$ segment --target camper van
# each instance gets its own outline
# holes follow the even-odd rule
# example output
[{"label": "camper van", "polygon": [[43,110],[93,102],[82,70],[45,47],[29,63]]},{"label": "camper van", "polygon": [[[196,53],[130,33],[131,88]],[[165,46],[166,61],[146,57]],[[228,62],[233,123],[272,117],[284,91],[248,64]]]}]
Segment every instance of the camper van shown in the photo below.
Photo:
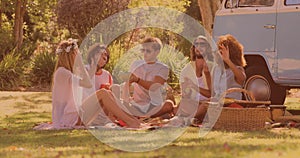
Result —
[{"label": "camper van", "polygon": [[278,104],[282,105],[284,103],[287,89],[300,87],[300,0],[223,0],[222,5],[216,14],[213,29],[213,37],[216,41],[220,35],[231,34],[236,37],[239,42],[243,44],[245,57],[247,62],[246,71],[247,79],[245,83],[244,88],[253,92],[257,100],[271,100],[272,104]]}]

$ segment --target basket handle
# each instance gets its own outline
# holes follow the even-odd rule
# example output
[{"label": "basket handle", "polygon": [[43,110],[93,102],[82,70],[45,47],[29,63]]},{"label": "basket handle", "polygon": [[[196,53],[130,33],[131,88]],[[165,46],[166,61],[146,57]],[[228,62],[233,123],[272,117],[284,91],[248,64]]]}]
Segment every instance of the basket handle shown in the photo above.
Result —
[{"label": "basket handle", "polygon": [[246,100],[251,101],[256,101],[254,96],[252,92],[246,90],[241,88],[230,88],[226,90],[223,94],[223,99],[227,94],[235,92],[239,92],[243,93],[246,99]]}]

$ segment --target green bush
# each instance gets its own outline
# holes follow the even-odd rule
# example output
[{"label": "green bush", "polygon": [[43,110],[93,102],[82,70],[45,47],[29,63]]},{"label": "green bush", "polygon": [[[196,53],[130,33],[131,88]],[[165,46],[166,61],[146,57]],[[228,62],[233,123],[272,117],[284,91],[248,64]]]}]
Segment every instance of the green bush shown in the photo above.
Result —
[{"label": "green bush", "polygon": [[124,47],[124,45],[122,45],[120,41],[116,41],[112,43],[108,48],[110,52],[110,58],[108,63],[106,64],[105,69],[109,71],[109,72],[113,72],[114,68],[118,61],[126,51]]},{"label": "green bush", "polygon": [[30,61],[30,59],[34,54],[35,50],[37,49],[37,45],[36,43],[32,43],[29,41],[24,41],[21,47],[18,51],[16,49],[16,53],[20,54],[20,56],[21,60],[26,61]]},{"label": "green bush", "polygon": [[23,68],[24,63],[22,59],[21,61],[20,54],[16,55],[15,53],[10,53],[6,55],[0,63],[0,90],[15,90],[19,85],[23,84],[23,82],[22,78],[24,75],[24,66]]},{"label": "green bush", "polygon": [[12,50],[14,46],[14,41],[12,31],[13,33],[13,24],[12,26],[9,22],[5,22],[5,17],[3,20],[4,22],[3,22],[1,27],[0,30],[0,61],[4,58],[4,56]]},{"label": "green bush", "polygon": [[169,75],[168,84],[174,89],[178,89],[179,87],[179,80],[182,69],[188,64],[189,60],[189,58],[184,56],[184,55],[181,51],[177,50],[174,48],[167,45],[162,48],[160,53],[158,56],[159,61],[163,62],[164,63],[169,66],[170,71]]},{"label": "green bush", "polygon": [[32,85],[44,85],[48,86],[51,85],[52,77],[55,67],[56,61],[56,57],[54,53],[44,52],[34,55],[31,61],[31,65],[30,72],[29,77],[30,75]]}]

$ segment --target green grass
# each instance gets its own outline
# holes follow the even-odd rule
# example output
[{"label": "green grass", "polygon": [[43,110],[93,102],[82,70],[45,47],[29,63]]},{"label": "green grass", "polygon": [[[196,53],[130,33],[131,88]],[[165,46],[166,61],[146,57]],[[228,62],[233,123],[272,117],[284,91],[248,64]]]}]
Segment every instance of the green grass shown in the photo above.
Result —
[{"label": "green grass", "polygon": [[[106,157],[110,158],[123,157],[149,157],[153,158],[178,157],[251,157],[259,158],[274,157],[299,157],[300,149],[300,133],[299,129],[277,129],[249,132],[240,132],[234,133],[217,131],[213,131],[204,137],[200,138],[198,134],[199,129],[190,127],[185,131],[183,135],[173,142],[166,146],[150,152],[127,152],[115,149],[101,142],[96,138],[87,130],[71,130],[49,131],[35,131],[31,128],[37,124],[43,122],[51,121],[51,93],[17,92],[0,92],[0,157],[94,157]],[[108,138],[116,134],[116,131],[108,131]],[[293,102],[289,97],[287,100]],[[119,143],[127,144],[121,141]]]},{"label": "green grass", "polygon": [[285,102],[285,104],[287,107],[287,109],[295,109],[300,110],[300,98],[292,98],[288,97]]}]

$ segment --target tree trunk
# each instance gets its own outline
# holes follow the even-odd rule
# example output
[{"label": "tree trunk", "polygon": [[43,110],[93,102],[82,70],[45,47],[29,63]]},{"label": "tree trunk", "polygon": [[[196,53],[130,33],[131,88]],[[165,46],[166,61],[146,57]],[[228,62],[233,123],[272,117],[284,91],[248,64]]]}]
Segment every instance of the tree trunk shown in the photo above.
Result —
[{"label": "tree trunk", "polygon": [[14,39],[17,50],[18,49],[20,48],[23,42],[23,17],[25,13],[26,9],[26,1],[28,0],[17,0],[16,2],[15,15],[14,32]]},{"label": "tree trunk", "polygon": [[2,10],[3,6],[2,8],[3,4],[2,0],[0,0],[0,29],[2,29]]},{"label": "tree trunk", "polygon": [[198,4],[199,6],[202,19],[202,24],[203,26],[209,34],[210,35],[212,35],[212,29],[214,21],[215,12],[217,11],[218,7],[221,2],[220,0],[198,0]]}]

